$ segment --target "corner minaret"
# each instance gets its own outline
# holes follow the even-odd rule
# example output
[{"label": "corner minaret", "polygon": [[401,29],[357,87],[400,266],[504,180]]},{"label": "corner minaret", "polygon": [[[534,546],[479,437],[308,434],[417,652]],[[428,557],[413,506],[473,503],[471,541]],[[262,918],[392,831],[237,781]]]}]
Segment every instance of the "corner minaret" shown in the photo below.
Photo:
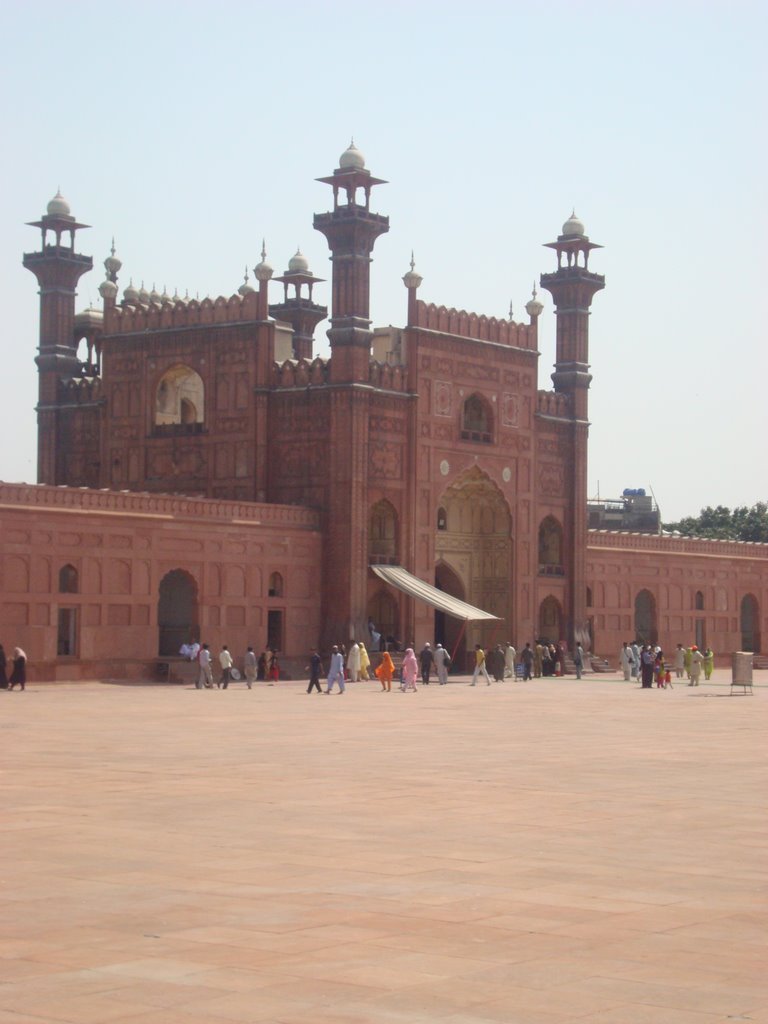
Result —
[{"label": "corner minaret", "polygon": [[564,525],[566,558],[568,641],[572,648],[578,640],[588,649],[588,630],[586,596],[588,430],[588,391],[591,380],[589,369],[589,336],[588,323],[592,298],[605,284],[604,276],[589,271],[588,266],[590,252],[600,246],[590,241],[581,222],[573,212],[564,225],[557,241],[546,245],[557,252],[558,270],[540,277],[541,285],[552,294],[556,313],[556,364],[552,379],[556,391],[569,397],[570,443],[569,461],[571,474]]},{"label": "corner minaret", "polygon": [[574,214],[563,225],[562,233],[555,242],[545,244],[557,252],[558,268],[556,272],[542,275],[539,283],[553,295],[557,320],[555,373],[551,375],[556,391],[571,395],[573,418],[586,420],[588,413],[588,390],[591,379],[589,367],[588,321],[592,299],[596,292],[604,288],[605,278],[588,270],[589,255],[592,250],[603,247],[590,241],[586,235],[583,223]]},{"label": "corner minaret", "polygon": [[[317,179],[333,187],[334,207],[332,212],[314,215],[314,227],[325,235],[332,255],[332,307],[331,326],[327,333],[332,349],[331,374],[334,383],[368,381],[372,332],[370,328],[370,273],[371,253],[377,237],[389,230],[389,218],[370,212],[370,196],[372,187],[386,182],[373,176],[365,167],[364,155],[352,143],[340,157],[339,166],[331,176]],[[357,202],[358,190],[364,191],[364,206]],[[346,203],[339,203],[340,192],[346,196]]]},{"label": "corner minaret", "polygon": [[[40,288],[40,325],[38,354],[36,358],[39,373],[38,418],[38,483],[53,484],[62,482],[57,477],[57,401],[59,380],[78,373],[77,347],[74,332],[76,286],[81,276],[93,268],[93,258],[75,253],[75,233],[89,225],[78,223],[71,214],[68,202],[58,193],[48,204],[46,214],[38,221],[29,225],[41,229],[42,243],[40,251],[24,254],[23,265],[36,275]],[[49,242],[49,232],[54,238]]]}]

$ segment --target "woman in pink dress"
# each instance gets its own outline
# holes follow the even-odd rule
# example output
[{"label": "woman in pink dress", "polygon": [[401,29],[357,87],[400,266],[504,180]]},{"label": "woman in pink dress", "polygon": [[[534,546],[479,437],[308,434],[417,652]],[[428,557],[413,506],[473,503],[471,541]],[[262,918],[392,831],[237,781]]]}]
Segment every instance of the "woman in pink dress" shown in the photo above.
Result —
[{"label": "woman in pink dress", "polygon": [[416,680],[418,673],[418,662],[412,648],[407,648],[402,665],[402,676],[403,684],[402,689],[405,691],[416,691]]}]

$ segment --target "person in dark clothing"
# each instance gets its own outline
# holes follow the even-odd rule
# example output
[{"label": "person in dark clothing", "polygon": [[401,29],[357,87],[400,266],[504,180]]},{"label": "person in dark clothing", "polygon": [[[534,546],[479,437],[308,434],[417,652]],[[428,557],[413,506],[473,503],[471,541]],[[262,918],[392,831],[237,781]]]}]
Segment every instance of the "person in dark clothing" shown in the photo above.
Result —
[{"label": "person in dark clothing", "polygon": [[26,678],[26,664],[27,660],[25,652],[18,647],[14,649],[13,662],[13,667],[9,682],[8,690],[13,690],[16,685],[19,685],[21,690],[25,690]]},{"label": "person in dark clothing", "polygon": [[521,659],[524,670],[524,681],[530,680],[532,677],[532,671],[534,659],[534,653],[531,648],[530,643],[526,643],[525,647],[521,653]]},{"label": "person in dark clothing", "polygon": [[419,657],[422,680],[425,685],[429,685],[430,675],[431,669],[434,663],[434,655],[431,648],[431,645],[427,642],[421,651]]},{"label": "person in dark clothing", "polygon": [[310,674],[309,683],[307,691],[308,694],[312,692],[313,688],[316,688],[318,693],[322,693],[320,682],[320,676],[323,672],[321,659],[316,649],[311,649],[310,663],[307,667]]},{"label": "person in dark clothing", "polygon": [[0,689],[8,689],[8,681],[6,672],[7,664],[7,659],[2,644],[0,644]]}]

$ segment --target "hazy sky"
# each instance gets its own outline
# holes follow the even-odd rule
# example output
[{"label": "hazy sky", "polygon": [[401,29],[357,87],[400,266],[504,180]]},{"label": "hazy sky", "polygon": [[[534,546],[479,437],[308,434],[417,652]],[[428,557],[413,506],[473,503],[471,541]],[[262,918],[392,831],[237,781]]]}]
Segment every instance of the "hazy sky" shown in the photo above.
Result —
[{"label": "hazy sky", "polygon": [[[95,300],[112,234],[124,266],[119,280],[213,296],[232,293],[259,258],[262,235],[277,274],[300,245],[318,277],[331,274],[325,239],[312,229],[312,214],[330,208],[330,190],[313,179],[331,172],[353,135],[372,172],[391,183],[375,190],[373,208],[391,217],[391,231],[377,242],[372,270],[373,324],[405,323],[406,293],[401,281],[414,248],[424,299],[481,313],[522,318],[533,280],[556,265],[547,249],[574,206],[592,240],[604,245],[590,263],[608,282],[592,304],[589,491],[613,498],[625,487],[652,487],[666,520],[697,512],[705,504],[747,505],[766,498],[766,271],[767,4],[760,2],[533,2],[245,3],[241,2],[16,3],[0,10],[0,89],[4,137],[0,200],[3,326],[0,479],[35,481],[38,302],[35,278],[21,267],[22,252],[37,249],[40,234],[23,223],[38,218],[58,186],[90,230],[80,233],[78,251],[93,255],[97,267],[81,281],[78,309]],[[551,387],[555,321],[547,293],[541,325],[540,387]],[[315,296],[327,304],[330,287],[321,285]]]}]

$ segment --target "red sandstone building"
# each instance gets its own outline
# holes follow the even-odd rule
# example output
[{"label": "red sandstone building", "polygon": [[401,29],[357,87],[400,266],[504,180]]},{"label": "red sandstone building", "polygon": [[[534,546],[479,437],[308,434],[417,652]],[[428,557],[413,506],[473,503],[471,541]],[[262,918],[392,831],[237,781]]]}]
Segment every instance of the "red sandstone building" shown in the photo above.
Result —
[{"label": "red sandstone building", "polygon": [[[367,638],[369,618],[385,636],[466,646],[494,640],[579,639],[614,660],[621,641],[637,635],[665,643],[710,643],[718,653],[759,646],[768,590],[768,547],[587,529],[587,474],[590,304],[605,280],[588,267],[595,245],[574,215],[551,244],[555,266],[540,282],[553,295],[557,325],[553,390],[539,389],[537,326],[542,307],[533,293],[526,324],[480,316],[420,300],[421,278],[412,267],[404,277],[408,312],[403,327],[372,331],[369,302],[371,254],[389,219],[370,209],[376,179],[351,145],[332,174],[319,180],[332,189],[332,209],[313,218],[331,250],[330,359],[314,356],[313,332],[329,311],[313,299],[317,279],[299,252],[277,279],[262,252],[254,289],[246,282],[234,296],[196,302],[126,287],[120,300],[117,279],[121,264],[112,251],[100,289],[104,308],[75,314],[76,283],[94,264],[76,251],[77,222],[59,194],[38,222],[42,246],[23,259],[40,284],[38,486],[0,485],[2,642],[23,646],[44,677],[132,673],[194,636],[238,651],[271,643],[291,657],[303,658],[309,646]],[[502,619],[468,627],[381,580],[371,568],[398,565],[418,579]]]}]

